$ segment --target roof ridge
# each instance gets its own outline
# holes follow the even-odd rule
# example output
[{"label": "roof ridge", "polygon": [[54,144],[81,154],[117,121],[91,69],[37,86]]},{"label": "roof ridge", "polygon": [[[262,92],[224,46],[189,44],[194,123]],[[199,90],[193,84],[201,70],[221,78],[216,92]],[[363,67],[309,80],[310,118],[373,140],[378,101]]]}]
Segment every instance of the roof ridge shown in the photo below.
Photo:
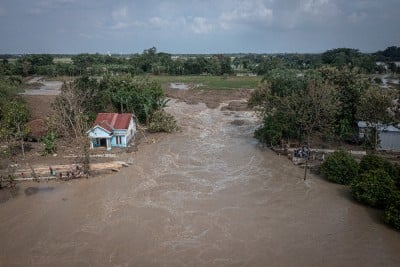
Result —
[{"label": "roof ridge", "polygon": [[114,130],[114,129],[113,125],[109,125],[111,124],[106,120],[103,120],[105,121],[101,121],[106,124],[113,130]]},{"label": "roof ridge", "polygon": [[115,122],[116,122],[119,115],[118,113],[112,113],[113,115],[111,121],[111,126],[110,124],[111,128],[114,128],[115,124]]}]

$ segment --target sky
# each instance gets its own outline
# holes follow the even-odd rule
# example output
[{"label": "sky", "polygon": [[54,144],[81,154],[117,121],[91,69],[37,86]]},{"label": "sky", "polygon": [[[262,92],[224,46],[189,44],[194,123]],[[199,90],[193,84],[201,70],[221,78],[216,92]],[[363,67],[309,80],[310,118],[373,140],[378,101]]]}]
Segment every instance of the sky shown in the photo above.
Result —
[{"label": "sky", "polygon": [[338,47],[356,48],[363,52],[373,52],[384,49],[389,46],[400,46],[400,0],[203,0],[199,1],[191,0],[142,0],[0,0],[0,54],[39,53],[140,53],[144,50],[154,46],[158,51],[176,54],[186,53],[317,53]]}]

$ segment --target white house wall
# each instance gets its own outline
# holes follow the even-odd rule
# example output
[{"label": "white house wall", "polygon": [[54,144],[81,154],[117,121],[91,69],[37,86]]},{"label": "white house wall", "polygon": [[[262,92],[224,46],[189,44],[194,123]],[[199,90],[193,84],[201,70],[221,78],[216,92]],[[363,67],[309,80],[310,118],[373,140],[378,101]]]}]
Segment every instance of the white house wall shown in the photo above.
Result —
[{"label": "white house wall", "polygon": [[129,126],[127,130],[126,136],[127,144],[129,143],[132,138],[136,133],[136,124],[133,119],[130,122]]},{"label": "white house wall", "polygon": [[380,150],[387,150],[396,151],[400,151],[400,132],[381,132],[379,133],[380,145]]},{"label": "white house wall", "polygon": [[89,133],[89,137],[92,138],[109,138],[110,136],[110,134],[103,129],[99,127],[96,127],[92,129]]}]

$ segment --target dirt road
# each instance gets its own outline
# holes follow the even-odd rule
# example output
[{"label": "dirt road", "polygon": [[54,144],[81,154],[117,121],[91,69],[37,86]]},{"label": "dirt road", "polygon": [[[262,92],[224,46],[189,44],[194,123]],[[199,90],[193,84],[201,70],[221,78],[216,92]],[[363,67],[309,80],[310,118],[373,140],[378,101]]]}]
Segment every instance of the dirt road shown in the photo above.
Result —
[{"label": "dirt road", "polygon": [[[26,184],[20,190],[20,196],[0,205],[0,266],[395,266],[400,264],[400,233],[382,224],[377,211],[358,204],[350,198],[345,187],[333,184],[311,175],[309,180],[302,182],[303,172],[283,157],[279,157],[268,150],[261,149],[251,135],[258,122],[252,112],[242,111],[238,112],[207,108],[204,104],[190,105],[170,101],[168,110],[177,116],[183,132],[167,136],[153,144],[142,144],[134,158],[134,164],[115,175],[80,180],[66,183]],[[236,120],[243,120],[239,126],[231,123]]]}]

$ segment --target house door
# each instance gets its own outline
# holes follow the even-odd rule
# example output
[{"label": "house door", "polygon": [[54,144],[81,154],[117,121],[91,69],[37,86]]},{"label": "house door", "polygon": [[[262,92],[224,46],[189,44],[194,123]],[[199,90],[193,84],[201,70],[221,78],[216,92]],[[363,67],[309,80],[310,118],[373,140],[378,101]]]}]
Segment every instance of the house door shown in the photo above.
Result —
[{"label": "house door", "polygon": [[107,139],[105,138],[101,138],[100,141],[100,146],[103,147],[107,147]]}]

